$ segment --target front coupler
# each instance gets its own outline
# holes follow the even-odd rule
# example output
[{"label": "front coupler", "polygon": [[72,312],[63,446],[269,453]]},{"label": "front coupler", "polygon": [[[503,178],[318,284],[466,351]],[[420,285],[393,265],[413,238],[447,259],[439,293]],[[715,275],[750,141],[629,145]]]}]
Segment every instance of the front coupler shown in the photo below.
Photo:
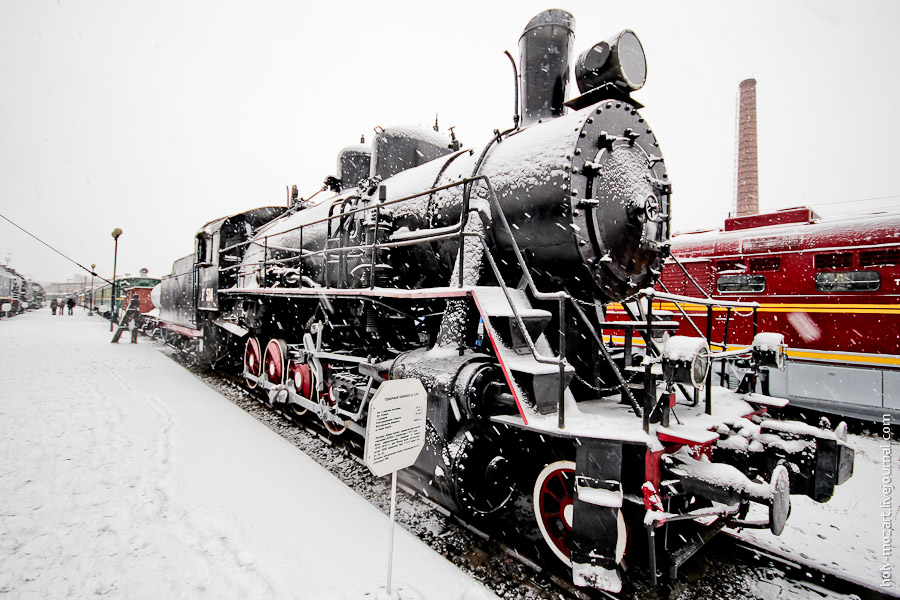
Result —
[{"label": "front coupler", "polygon": [[801,422],[770,419],[757,419],[758,423],[742,417],[723,423],[717,430],[721,438],[715,446],[714,458],[745,471],[751,476],[760,476],[767,480],[778,465],[784,465],[788,468],[791,494],[805,495],[820,503],[828,501],[833,494],[835,486],[846,482],[853,474],[854,451],[846,442],[846,425],[842,423],[833,431],[811,426]]}]

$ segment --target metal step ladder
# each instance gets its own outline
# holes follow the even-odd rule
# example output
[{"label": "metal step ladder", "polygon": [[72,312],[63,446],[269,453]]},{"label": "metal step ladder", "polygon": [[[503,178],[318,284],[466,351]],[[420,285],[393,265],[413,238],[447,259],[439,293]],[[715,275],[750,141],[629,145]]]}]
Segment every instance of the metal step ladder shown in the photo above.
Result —
[{"label": "metal step ladder", "polygon": [[484,326],[521,410],[526,413],[526,406],[545,415],[558,410],[561,387],[565,391],[575,374],[574,368],[567,363],[562,371],[562,382],[559,356],[554,352],[543,332],[552,318],[550,311],[534,308],[523,290],[511,289],[504,290],[494,287],[475,287],[472,292]]}]

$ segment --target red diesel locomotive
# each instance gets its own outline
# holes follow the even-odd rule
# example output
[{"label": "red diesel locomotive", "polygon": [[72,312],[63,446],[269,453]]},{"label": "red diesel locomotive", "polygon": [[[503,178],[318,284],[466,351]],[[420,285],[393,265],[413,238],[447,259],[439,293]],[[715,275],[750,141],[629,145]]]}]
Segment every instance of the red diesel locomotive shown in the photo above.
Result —
[{"label": "red diesel locomotive", "polygon": [[[756,317],[759,330],[782,333],[787,347],[785,371],[771,370],[768,393],[790,399],[792,405],[861,419],[900,422],[900,300],[900,214],[870,214],[837,220],[823,219],[807,208],[798,208],[726,220],[724,230],[675,235],[671,251],[681,265],[669,264],[663,271],[659,288],[678,295],[706,294],[721,300],[755,301],[760,304]],[[751,343],[753,318],[725,308],[714,309],[711,343],[715,346],[741,347]],[[681,308],[704,330],[708,308],[684,303]],[[743,374],[730,367],[716,369],[716,376],[733,389]],[[673,302],[657,302],[655,308],[678,312]],[[685,335],[697,335],[685,321],[678,333]]]}]

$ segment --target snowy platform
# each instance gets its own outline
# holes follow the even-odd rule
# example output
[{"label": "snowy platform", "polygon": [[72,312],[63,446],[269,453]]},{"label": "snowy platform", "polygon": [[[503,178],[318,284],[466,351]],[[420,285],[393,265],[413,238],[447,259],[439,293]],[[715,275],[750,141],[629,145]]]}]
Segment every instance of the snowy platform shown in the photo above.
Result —
[{"label": "snowy platform", "polygon": [[[0,322],[2,393],[0,397],[0,499],[0,596],[23,598],[107,597],[112,598],[294,598],[354,600],[385,583],[388,518],[291,445],[217,394],[148,343],[112,345],[107,322],[76,309],[75,316],[54,316],[46,309]],[[395,544],[394,581],[415,589],[424,599],[477,600],[496,597],[398,526]]]},{"label": "snowy platform", "polygon": [[[54,598],[100,596],[131,599],[182,598],[285,598],[354,600],[385,582],[387,518],[295,448],[170,360],[149,343],[111,345],[108,322],[76,310],[75,316],[51,316],[47,309],[0,322],[0,422],[3,426],[0,451],[0,598]],[[900,446],[896,441],[850,435],[856,454],[855,475],[824,505],[796,496],[782,537],[748,529],[738,535],[809,564],[815,564],[891,595],[900,595],[894,557],[898,556],[900,494],[895,483]],[[496,597],[398,527],[393,580],[417,589],[425,600],[477,600]],[[599,417],[635,421],[631,414],[610,416],[609,407],[585,405],[578,416],[588,422]],[[886,571],[892,575],[889,587],[878,587]]]}]

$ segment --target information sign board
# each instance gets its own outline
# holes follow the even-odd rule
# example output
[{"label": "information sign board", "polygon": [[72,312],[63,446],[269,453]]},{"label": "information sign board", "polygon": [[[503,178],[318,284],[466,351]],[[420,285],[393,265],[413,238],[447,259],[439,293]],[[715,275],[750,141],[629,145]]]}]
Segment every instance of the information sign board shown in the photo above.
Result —
[{"label": "information sign board", "polygon": [[412,466],[424,445],[426,426],[426,407],[427,393],[420,380],[413,378],[384,381],[379,387],[369,405],[364,454],[364,461],[371,471],[378,477]]}]

